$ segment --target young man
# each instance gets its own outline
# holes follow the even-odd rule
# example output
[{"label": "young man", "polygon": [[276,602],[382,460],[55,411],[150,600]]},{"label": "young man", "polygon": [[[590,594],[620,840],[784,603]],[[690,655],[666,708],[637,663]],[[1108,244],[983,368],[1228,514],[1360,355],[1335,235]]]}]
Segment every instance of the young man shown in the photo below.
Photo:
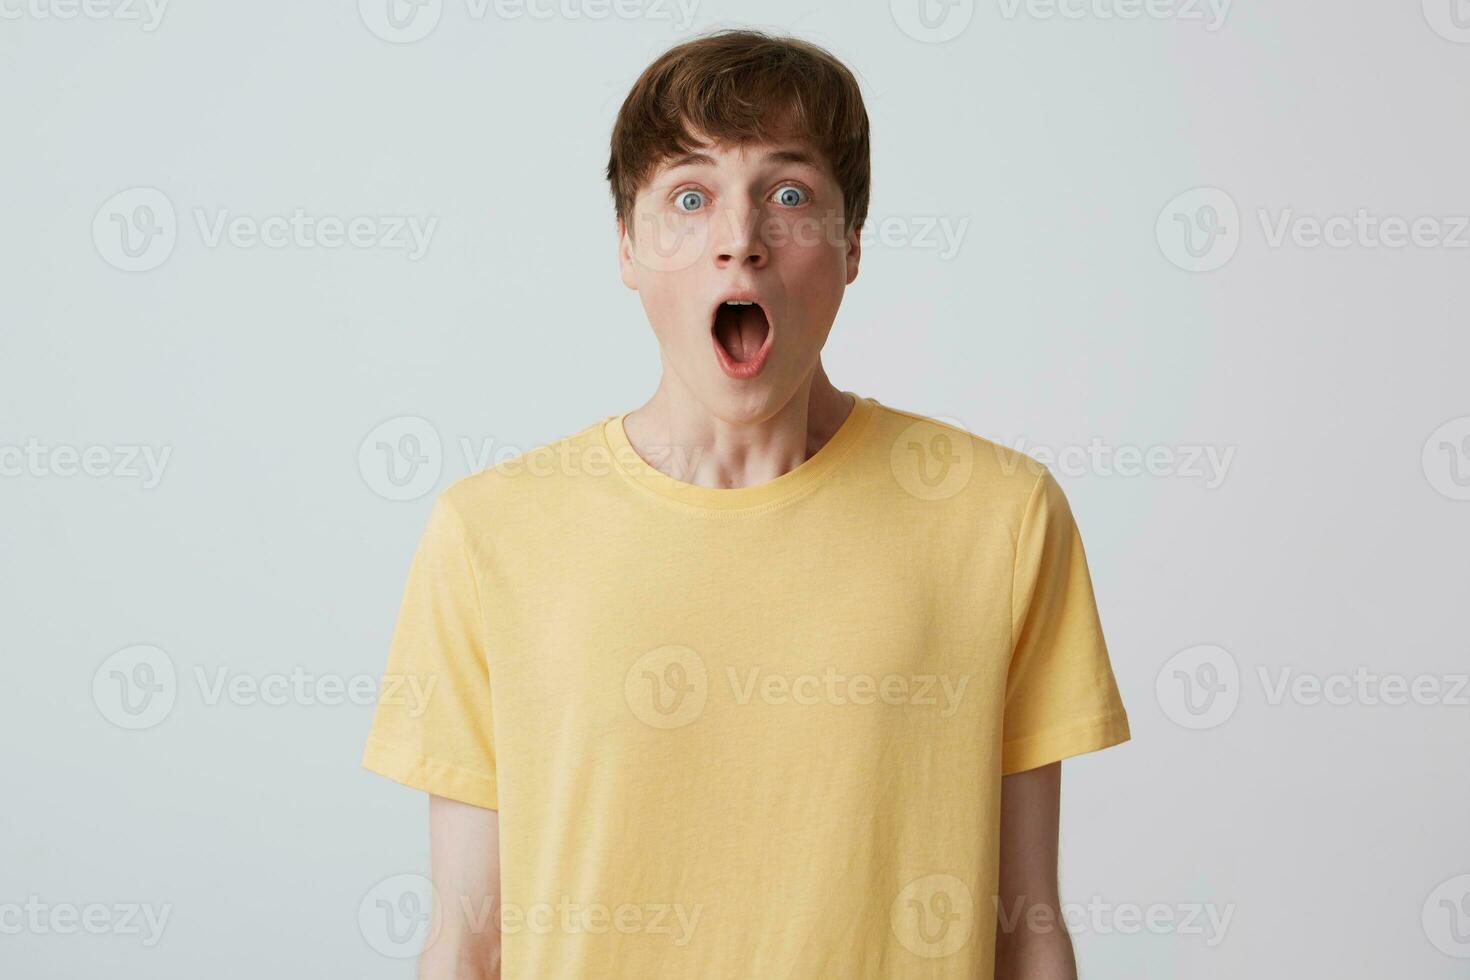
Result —
[{"label": "young man", "polygon": [[820,356],[846,287],[856,279],[869,183],[868,121],[854,76],[829,54],[799,41],[738,30],[699,38],[664,53],[637,81],[616,119],[609,165],[623,281],[638,293],[661,348],[662,382],[645,404],[453,485],[439,497],[411,568],[387,669],[434,692],[425,707],[382,698],[366,748],[365,766],[428,793],[438,929],[421,957],[422,978],[701,978],[1068,978],[1076,975],[1056,891],[1060,759],[1125,741],[1130,735],[1102,635],[1080,537],[1057,481],[1022,454],[832,384]]}]

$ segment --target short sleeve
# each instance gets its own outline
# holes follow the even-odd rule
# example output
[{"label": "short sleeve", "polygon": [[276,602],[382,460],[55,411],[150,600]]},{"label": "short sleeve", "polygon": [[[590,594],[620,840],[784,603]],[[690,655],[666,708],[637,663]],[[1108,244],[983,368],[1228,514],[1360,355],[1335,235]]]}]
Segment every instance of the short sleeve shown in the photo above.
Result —
[{"label": "short sleeve", "polygon": [[1012,602],[1013,648],[1007,676],[1003,726],[1002,773],[1020,772],[1127,741],[1131,735],[1105,643],[1080,534],[1063,491],[1049,470],[1042,469],[1027,503],[1017,534]]},{"label": "short sleeve", "polygon": [[498,808],[489,671],[477,575],[464,525],[451,504],[441,496],[435,505],[412,560],[361,765],[414,788],[486,808]]}]

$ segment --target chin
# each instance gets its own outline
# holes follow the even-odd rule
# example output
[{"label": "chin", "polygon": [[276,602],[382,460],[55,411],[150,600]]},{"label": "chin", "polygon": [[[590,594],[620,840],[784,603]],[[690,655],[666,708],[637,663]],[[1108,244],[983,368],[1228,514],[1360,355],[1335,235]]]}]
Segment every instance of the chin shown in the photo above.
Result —
[{"label": "chin", "polygon": [[717,375],[702,399],[713,415],[730,424],[755,424],[767,421],[784,408],[795,394],[798,384],[794,381],[789,383],[783,378],[765,376],[745,381],[733,382],[722,375]]}]

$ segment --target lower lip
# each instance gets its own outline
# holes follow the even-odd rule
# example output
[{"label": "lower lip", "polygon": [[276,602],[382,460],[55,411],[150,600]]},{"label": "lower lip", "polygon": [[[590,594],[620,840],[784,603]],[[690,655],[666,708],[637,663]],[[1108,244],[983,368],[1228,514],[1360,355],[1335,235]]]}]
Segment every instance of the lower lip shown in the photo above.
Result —
[{"label": "lower lip", "polygon": [[774,335],[774,329],[767,316],[768,324],[767,334],[761,346],[753,357],[746,361],[734,361],[720,342],[714,331],[709,332],[720,366],[726,375],[737,380],[748,380],[760,374],[770,352]]}]

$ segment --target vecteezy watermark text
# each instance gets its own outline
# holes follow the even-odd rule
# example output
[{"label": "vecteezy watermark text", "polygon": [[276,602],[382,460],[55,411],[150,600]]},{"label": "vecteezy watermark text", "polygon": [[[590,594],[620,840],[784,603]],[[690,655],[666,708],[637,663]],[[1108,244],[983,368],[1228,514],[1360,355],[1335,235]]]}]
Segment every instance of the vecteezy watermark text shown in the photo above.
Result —
[{"label": "vecteezy watermark text", "polygon": [[[476,473],[492,467],[507,475],[522,473],[538,478],[558,475],[600,477],[619,471],[633,473],[649,465],[688,483],[705,450],[697,446],[640,446],[646,458],[630,448],[613,449],[601,443],[581,444],[566,440],[530,448],[499,442],[493,437],[457,437],[463,474]],[[419,416],[399,416],[378,424],[364,438],[358,446],[358,468],[366,486],[383,499],[400,502],[419,499],[438,486],[447,460],[444,442],[435,424]]]},{"label": "vecteezy watermark text", "polygon": [[[1291,207],[1259,208],[1255,212],[1264,246],[1275,251],[1287,248],[1373,251],[1409,249],[1428,250],[1458,250],[1470,248],[1470,214],[1445,215],[1376,213],[1365,206],[1323,215],[1304,214]],[[1231,195],[1218,187],[1197,187],[1179,194],[1165,205],[1156,219],[1155,232],[1160,251],[1173,265],[1190,272],[1211,272],[1230,262],[1242,244],[1244,225],[1238,205]]]},{"label": "vecteezy watermark text", "polygon": [[494,898],[447,895],[423,874],[409,873],[382,879],[369,890],[359,904],[358,916],[361,933],[371,947],[386,956],[401,958],[417,955],[436,941],[447,917],[454,917],[457,932],[480,936],[495,930],[503,934],[568,935],[639,934],[658,938],[678,948],[689,944],[705,910],[703,903],[621,900],[588,900],[566,895],[543,901],[506,903]]},{"label": "vecteezy watermark text", "polygon": [[722,690],[714,682],[702,655],[686,645],[670,644],[647,651],[632,661],[625,672],[624,696],[632,715],[652,727],[668,730],[684,727],[699,719],[713,696],[739,707],[764,706],[828,707],[849,710],[887,710],[895,708],[927,712],[935,711],[945,720],[957,715],[971,675],[871,673],[827,667],[820,671],[781,673],[756,665],[743,670],[727,665],[723,675],[729,690]]},{"label": "vecteezy watermark text", "polygon": [[233,214],[226,208],[214,209],[194,208],[192,214],[205,247],[216,248],[226,241],[233,247],[244,249],[262,245],[268,248],[336,249],[344,247],[404,251],[409,261],[416,261],[426,255],[438,218],[413,215],[361,215],[348,218],[332,215],[313,215],[298,207],[288,214],[258,216]]},{"label": "vecteezy watermark text", "polygon": [[80,904],[64,902],[48,903],[36,895],[29,895],[25,902],[0,902],[0,935],[13,936],[26,934],[39,936],[52,935],[70,936],[75,934],[138,936],[144,948],[153,948],[161,939],[173,909],[171,904],[154,905],[150,903],[92,903]]},{"label": "vecteezy watermark text", "polygon": [[[699,0],[463,0],[464,17],[476,22],[494,18],[504,22],[531,21],[602,21],[610,19],[629,21],[671,22],[675,31],[683,33],[694,20]],[[443,17],[446,5],[445,0],[358,0],[359,15],[365,27],[378,38],[396,44],[412,43],[423,39],[435,30]]]},{"label": "vecteezy watermark text", "polygon": [[743,673],[733,667],[726,667],[726,673],[735,703],[744,706],[757,700],[762,704],[835,705],[893,705],[940,706],[939,717],[948,719],[955,714],[970,679],[970,675],[961,675],[957,680],[949,675],[926,674],[914,675],[890,673],[881,675],[842,672],[830,666],[823,672],[788,675],[767,671],[756,665]]},{"label": "vecteezy watermark text", "polygon": [[[427,712],[438,683],[436,674],[362,674],[344,675],[309,670],[299,665],[285,671],[248,674],[222,664],[211,669],[195,664],[191,676],[200,701],[209,708],[227,704],[236,707],[321,707],[391,705],[404,708],[409,717],[420,718]],[[93,702],[104,718],[122,729],[141,730],[157,726],[171,714],[184,685],[172,658],[160,647],[141,643],[115,652],[103,661],[94,673],[92,685]]]},{"label": "vecteezy watermark text", "polygon": [[[280,213],[256,214],[238,213],[227,207],[194,207],[189,210],[199,243],[205,248],[328,250],[350,249],[402,252],[409,261],[418,261],[427,253],[439,220],[433,216],[391,213],[361,213],[353,215],[314,213],[300,206]],[[105,201],[93,217],[92,238],[99,255],[110,265],[125,272],[145,272],[164,264],[176,247],[181,227],[171,198],[156,188],[139,186],[123,190]]]},{"label": "vecteezy watermark text", "polygon": [[0,477],[69,478],[79,476],[102,479],[139,479],[142,489],[155,489],[161,481],[173,450],[172,446],[133,445],[129,444],[76,446],[66,444],[48,445],[31,436],[24,444],[0,444]]},{"label": "vecteezy watermark text", "polygon": [[1014,20],[1022,14],[1031,19],[1044,21],[1057,19],[1070,21],[1089,20],[1109,21],[1166,20],[1203,23],[1203,29],[1208,32],[1218,31],[1224,24],[1233,0],[997,0],[1003,19]]},{"label": "vecteezy watermark text", "polygon": [[1442,248],[1461,249],[1470,248],[1470,215],[1421,215],[1413,217],[1373,214],[1365,208],[1324,217],[1297,214],[1292,208],[1283,208],[1274,213],[1262,207],[1256,214],[1268,247],[1281,248],[1288,242],[1300,248],[1326,247],[1331,248],[1399,249],[1409,247],[1424,249]]},{"label": "vecteezy watermark text", "polygon": [[0,20],[72,21],[78,18],[95,21],[138,22],[144,32],[154,32],[160,24],[169,0],[0,0]]},{"label": "vecteezy watermark text", "polygon": [[[1300,670],[1290,665],[1258,665],[1254,673],[1264,704],[1272,709],[1288,705],[1309,709],[1353,706],[1393,708],[1412,706],[1428,708],[1470,708],[1470,674],[1454,673],[1377,671],[1365,664],[1339,671],[1319,672]],[[1237,710],[1249,674],[1244,674],[1233,653],[1215,644],[1198,644],[1175,653],[1163,665],[1156,676],[1156,698],[1165,715],[1182,727],[1195,730],[1214,729],[1229,720]]]},{"label": "vecteezy watermark text", "polygon": [[1073,936],[1085,933],[1135,935],[1145,931],[1155,935],[1200,936],[1207,947],[1215,947],[1224,941],[1235,912],[1233,903],[1222,906],[1211,903],[1155,903],[1113,902],[1094,896],[1086,902],[1065,902],[1057,909],[1044,905],[1026,903],[1024,898],[1018,897],[1007,903],[996,900],[998,929],[1010,935],[1019,932],[1050,933],[1063,926]]},{"label": "vecteezy watermark text", "polygon": [[[1095,436],[1087,444],[1055,447],[1032,445],[1023,437],[1011,442],[1011,448],[1044,465],[1057,475],[1069,477],[1095,476],[1104,477],[1135,477],[1142,476],[1198,479],[1208,489],[1216,489],[1224,483],[1236,451],[1236,446],[1194,445],[1108,445]],[[1010,469],[1020,464],[1013,459],[1002,457],[1001,469]]]}]

